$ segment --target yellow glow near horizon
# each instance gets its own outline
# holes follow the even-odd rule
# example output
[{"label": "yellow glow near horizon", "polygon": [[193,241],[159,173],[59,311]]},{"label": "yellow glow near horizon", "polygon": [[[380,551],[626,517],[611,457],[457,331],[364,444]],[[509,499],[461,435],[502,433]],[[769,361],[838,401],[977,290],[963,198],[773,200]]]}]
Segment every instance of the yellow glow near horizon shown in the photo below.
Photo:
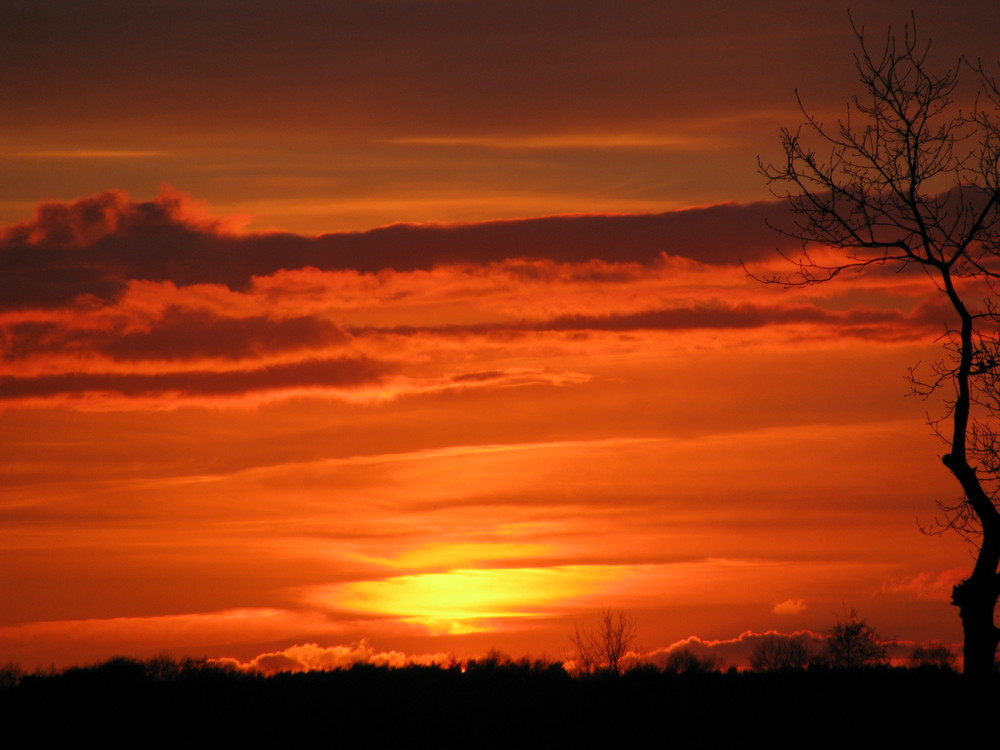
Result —
[{"label": "yellow glow near horizon", "polygon": [[601,593],[609,583],[616,582],[628,573],[627,569],[613,566],[558,566],[549,568],[456,569],[445,572],[400,576],[377,581],[360,581],[319,588],[309,597],[337,609],[397,617],[405,621],[424,625],[433,631],[468,632],[489,628],[479,621],[502,618],[521,618],[547,614],[540,609],[578,597]]}]

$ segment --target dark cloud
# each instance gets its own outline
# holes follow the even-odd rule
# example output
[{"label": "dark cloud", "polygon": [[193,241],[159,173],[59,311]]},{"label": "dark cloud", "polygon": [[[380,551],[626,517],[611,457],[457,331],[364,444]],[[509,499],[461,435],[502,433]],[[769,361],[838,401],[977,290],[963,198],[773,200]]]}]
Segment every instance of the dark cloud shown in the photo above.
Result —
[{"label": "dark cloud", "polygon": [[261,316],[234,318],[220,317],[208,311],[188,310],[171,307],[146,330],[124,332],[120,326],[103,331],[73,329],[51,322],[27,322],[12,325],[4,337],[3,356],[10,361],[34,355],[50,353],[71,353],[98,354],[120,361],[153,360],[179,360],[209,358],[229,360],[245,359],[285,352],[344,344],[351,338],[338,327],[326,321],[305,316],[277,320]]},{"label": "dark cloud", "polygon": [[781,223],[786,214],[782,203],[729,204],[660,214],[565,216],[451,226],[431,225],[396,225],[358,233],[329,234],[314,238],[287,234],[227,234],[218,222],[193,215],[180,195],[168,189],[153,201],[131,202],[121,192],[111,191],[65,204],[43,204],[33,220],[8,228],[0,241],[0,308],[52,307],[86,299],[109,300],[122,292],[129,280],[169,281],[179,285],[215,283],[239,290],[247,289],[253,276],[306,267],[373,272],[389,268],[406,271],[456,263],[488,263],[513,258],[550,259],[563,262],[583,262],[594,259],[616,262],[655,263],[663,253],[718,264],[761,258],[790,241],[767,228],[765,220]]},{"label": "dark cloud", "polygon": [[492,371],[485,371],[465,373],[453,376],[451,380],[456,383],[461,383],[472,382],[470,383],[486,382],[503,378],[507,374],[501,371],[494,370]]},{"label": "dark cloud", "polygon": [[276,320],[260,316],[241,318],[221,318],[207,311],[194,311],[172,308],[147,331],[107,336],[97,350],[117,360],[209,358],[242,359],[282,352],[346,343],[350,337],[332,323],[305,316]]},{"label": "dark cloud", "polygon": [[81,395],[87,393],[110,393],[133,397],[160,395],[174,393],[185,396],[231,396],[252,392],[263,392],[288,388],[332,388],[355,387],[377,383],[397,369],[395,365],[366,358],[309,361],[246,370],[224,371],[192,371],[150,374],[120,373],[73,373],[32,377],[0,376],[0,401],[30,398],[43,398],[58,395]]},{"label": "dark cloud", "polygon": [[75,349],[74,335],[59,323],[29,321],[12,325],[6,328],[0,328],[0,347],[3,353],[3,358],[8,362],[45,353]]},{"label": "dark cloud", "polygon": [[812,305],[778,306],[767,307],[745,304],[731,307],[721,306],[705,306],[649,311],[637,313],[605,316],[574,315],[558,318],[540,327],[555,330],[598,330],[621,331],[641,329],[664,330],[706,328],[752,328],[785,323],[824,323],[846,325],[898,322],[901,318],[897,311],[859,308],[842,313],[829,311]]},{"label": "dark cloud", "polygon": [[844,311],[829,310],[813,305],[771,306],[743,304],[734,306],[708,305],[604,315],[569,315],[543,320],[433,327],[351,328],[352,333],[379,332],[401,334],[433,333],[458,335],[540,331],[567,332],[601,331],[620,332],[643,330],[738,329],[797,323],[825,324],[851,330],[858,328],[863,334],[879,337],[879,327],[916,327],[922,330],[929,324],[923,314],[907,315],[896,310],[859,307]]}]

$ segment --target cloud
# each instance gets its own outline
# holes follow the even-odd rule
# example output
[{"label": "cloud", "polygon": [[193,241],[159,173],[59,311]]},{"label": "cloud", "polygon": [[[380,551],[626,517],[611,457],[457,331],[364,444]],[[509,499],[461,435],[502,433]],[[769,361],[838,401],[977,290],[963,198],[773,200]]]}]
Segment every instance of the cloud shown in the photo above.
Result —
[{"label": "cloud", "polygon": [[264,357],[278,353],[338,346],[348,343],[350,336],[337,326],[319,318],[307,316],[274,319],[263,315],[243,317],[224,317],[208,310],[193,310],[170,305],[158,318],[151,320],[138,331],[134,322],[120,317],[104,330],[72,329],[64,323],[27,321],[10,325],[3,347],[3,357],[9,361],[42,354],[71,353],[87,356],[99,355],[118,361],[211,359],[234,360]]},{"label": "cloud", "polygon": [[53,159],[131,159],[165,157],[169,152],[150,150],[79,149],[78,149],[68,150],[37,151],[31,152],[19,152],[8,155],[13,157],[24,158]]},{"label": "cloud", "polygon": [[[501,332],[551,332],[596,331],[619,332],[646,330],[741,329],[787,324],[814,324],[838,326],[845,333],[856,327],[858,336],[896,338],[912,335],[913,320],[897,311],[858,307],[844,311],[832,311],[813,305],[766,306],[751,304],[729,305],[720,302],[712,304],[604,315],[572,314],[528,321],[487,323],[470,325],[452,324],[430,327],[397,326],[378,330],[382,332],[398,334],[432,333],[443,334],[459,334]],[[366,328],[349,328],[352,333],[364,333]],[[918,333],[927,332],[923,326]]]},{"label": "cloud", "polygon": [[295,633],[327,634],[332,635],[354,628],[354,624],[335,621],[323,615],[275,608],[242,608],[216,611],[166,615],[39,621],[0,627],[0,646],[8,657],[25,663],[56,664],[78,663],[87,658],[107,658],[120,653],[161,652],[165,649],[186,652],[211,646],[219,648],[237,643],[261,643],[294,637]]},{"label": "cloud", "polygon": [[69,202],[46,202],[39,204],[32,220],[5,228],[0,236],[5,246],[47,248],[82,248],[91,246],[108,237],[116,235],[132,236],[149,234],[155,230],[170,227],[220,234],[227,226],[225,221],[208,216],[190,197],[165,185],[153,201],[133,202],[124,191],[111,190]]},{"label": "cloud", "polygon": [[719,146],[720,142],[704,135],[677,135],[673,136],[651,133],[567,133],[558,135],[532,136],[508,136],[408,137],[385,139],[386,143],[435,146],[469,146],[505,150],[613,149],[624,148],[649,149],[705,149]]},{"label": "cloud", "polygon": [[647,661],[661,668],[666,665],[671,654],[679,650],[687,650],[699,657],[707,657],[714,660],[718,666],[724,668],[732,666],[739,668],[748,666],[751,653],[759,643],[776,636],[801,640],[810,652],[814,654],[821,652],[826,640],[826,636],[809,630],[803,630],[785,633],[774,630],[759,632],[747,630],[735,638],[725,639],[705,639],[695,636],[688,637],[663,648],[655,649],[647,654]]},{"label": "cloud", "polygon": [[938,572],[930,571],[923,571],[911,576],[891,579],[883,585],[883,592],[902,594],[913,600],[950,601],[953,587],[970,575],[970,569],[964,565]]},{"label": "cloud", "polygon": [[223,318],[206,311],[195,311],[169,308],[160,320],[147,331],[125,333],[108,338],[102,350],[114,359],[124,360],[155,359],[164,357],[181,359],[188,358],[215,357],[226,359],[241,359],[266,355],[276,352],[314,348],[343,344],[349,340],[349,336],[332,323],[313,317],[301,316],[276,320],[261,315],[242,318]]},{"label": "cloud", "polygon": [[772,609],[772,613],[783,615],[794,615],[799,614],[807,608],[805,601],[801,599],[789,599],[776,604]]},{"label": "cloud", "polygon": [[[699,657],[713,659],[720,668],[734,667],[741,669],[749,666],[751,654],[756,646],[765,640],[776,637],[796,639],[803,643],[810,655],[817,655],[823,652],[828,636],[807,629],[786,633],[774,630],[759,632],[749,630],[732,639],[703,639],[694,635],[676,642],[666,647],[653,650],[646,655],[647,661],[661,668],[667,664],[671,654],[681,650],[689,651]],[[894,640],[882,642],[887,648],[892,664],[908,664],[914,641]]]},{"label": "cloud", "polygon": [[669,332],[673,349],[722,345],[724,332],[729,343],[845,340],[846,336],[884,342],[908,342],[932,329],[935,310],[914,300],[906,283],[879,280],[880,288],[847,282],[844,294],[811,299],[795,290],[778,298],[750,280],[735,262],[737,255],[769,253],[774,238],[762,219],[783,213],[782,203],[731,204],[653,215],[563,216],[462,225],[397,225],[361,233],[304,237],[287,234],[244,234],[167,187],[154,201],[136,202],[120,191],[40,206],[33,220],[8,228],[0,241],[0,286],[10,284],[11,294],[0,299],[0,355],[8,368],[0,378],[0,401],[44,401],[92,409],[127,400],[157,408],[183,400],[266,394],[248,401],[271,400],[305,392],[359,402],[385,401],[404,395],[591,383],[603,355],[659,350]]},{"label": "cloud", "polygon": [[224,666],[231,666],[242,671],[265,673],[323,671],[348,668],[356,664],[365,664],[398,668],[413,664],[427,665],[448,663],[452,657],[443,653],[408,656],[400,651],[377,651],[370,646],[365,638],[351,644],[322,647],[314,642],[291,646],[280,651],[263,653],[245,662],[232,658],[212,659],[208,662]]},{"label": "cloud", "polygon": [[353,388],[380,383],[398,368],[394,365],[363,358],[307,361],[242,370],[169,372],[150,374],[126,373],[72,373],[26,377],[0,376],[0,401],[33,398],[44,398],[62,394],[110,393],[125,396],[146,396],[168,394],[191,396],[232,396],[246,393],[295,388]]},{"label": "cloud", "polygon": [[0,237],[0,309],[43,308],[90,300],[110,301],[122,296],[130,280],[169,281],[178,285],[221,284],[235,290],[249,289],[253,278],[305,267],[376,272],[384,269],[425,270],[447,264],[484,264],[514,258],[547,259],[562,262],[608,261],[654,264],[666,255],[683,256],[716,265],[763,257],[784,241],[764,225],[765,217],[779,222],[786,211],[781,203],[729,204],[651,215],[587,215],[484,222],[470,225],[396,225],[364,232],[305,237],[288,234],[236,234],[233,222],[210,217],[190,199],[166,186],[156,200],[133,202],[122,191],[109,191],[68,203],[41,204],[32,220],[6,228]]},{"label": "cloud", "polygon": [[52,202],[40,204],[32,220],[4,228],[0,235],[0,309],[59,306],[79,297],[109,300],[121,294],[129,278],[170,278],[171,267],[182,277],[189,278],[184,270],[211,239],[217,244],[235,227],[233,222],[210,217],[190,198],[164,185],[159,196],[152,201],[132,202],[123,191],[111,190],[67,203]]}]

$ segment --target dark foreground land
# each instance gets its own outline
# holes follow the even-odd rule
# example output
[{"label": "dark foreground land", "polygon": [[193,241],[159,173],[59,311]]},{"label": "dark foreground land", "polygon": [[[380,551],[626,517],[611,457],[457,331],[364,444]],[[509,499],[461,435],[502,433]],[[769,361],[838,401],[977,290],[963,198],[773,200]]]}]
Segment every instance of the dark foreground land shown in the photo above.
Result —
[{"label": "dark foreground land", "polygon": [[854,672],[821,670],[775,673],[710,672],[677,674],[642,669],[622,675],[570,677],[558,665],[514,664],[390,669],[362,665],[340,671],[259,676],[193,664],[117,659],[103,664],[49,675],[27,675],[0,688],[0,717],[8,737],[26,736],[33,745],[60,747],[409,747],[623,747],[722,748],[738,743],[771,748],[840,748],[884,739],[896,747],[954,747],[978,733],[975,725],[988,727],[989,747],[995,744],[998,699],[965,690],[959,674],[932,669],[873,669]]}]

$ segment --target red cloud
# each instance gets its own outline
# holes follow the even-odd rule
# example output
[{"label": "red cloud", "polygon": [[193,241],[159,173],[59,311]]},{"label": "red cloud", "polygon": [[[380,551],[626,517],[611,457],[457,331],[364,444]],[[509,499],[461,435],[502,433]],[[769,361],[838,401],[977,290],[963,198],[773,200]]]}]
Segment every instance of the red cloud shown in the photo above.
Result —
[{"label": "red cloud", "polygon": [[333,388],[356,387],[380,382],[397,368],[393,365],[364,358],[307,361],[247,370],[223,371],[192,371],[149,374],[101,373],[72,373],[31,377],[0,377],[0,401],[27,398],[44,398],[61,394],[112,393],[127,396],[143,396],[174,393],[190,396],[228,396],[289,388]]},{"label": "red cloud", "polygon": [[84,330],[69,328],[55,322],[18,322],[9,328],[3,348],[3,355],[8,361],[41,354],[68,353],[104,356],[117,361],[214,359],[233,360],[254,358],[284,352],[318,348],[346,344],[351,337],[331,322],[309,316],[275,319],[259,315],[239,318],[222,317],[205,310],[188,310],[169,306],[160,318],[152,321],[142,330],[125,330],[123,321],[105,330]]},{"label": "red cloud", "polygon": [[32,220],[9,227],[0,233],[0,243],[6,246],[43,246],[57,248],[81,248],[95,245],[106,237],[114,235],[129,236],[146,234],[157,228],[178,226],[201,232],[223,234],[233,228],[233,222],[211,217],[187,195],[164,184],[159,195],[151,201],[133,202],[123,190],[110,190],[66,203],[46,202],[39,205]]},{"label": "red cloud", "polygon": [[553,332],[601,331],[622,332],[646,330],[739,329],[788,324],[813,324],[837,326],[841,332],[879,339],[897,339],[915,332],[919,335],[926,333],[923,319],[905,315],[896,310],[884,310],[859,306],[845,311],[833,311],[807,304],[776,306],[714,304],[691,307],[651,310],[634,313],[598,315],[573,314],[531,321],[475,324],[471,325],[449,324],[435,327],[397,326],[383,329],[350,327],[351,333],[358,334],[374,331],[404,335],[422,333],[453,334],[481,334],[536,331]]},{"label": "red cloud", "polygon": [[783,203],[728,204],[652,215],[592,215],[486,222],[468,225],[395,225],[366,232],[304,237],[288,234],[235,234],[228,223],[199,212],[189,199],[167,187],[154,201],[135,202],[119,191],[110,191],[68,203],[43,203],[32,220],[8,228],[0,234],[0,308],[54,307],[87,297],[107,301],[120,296],[129,280],[171,281],[179,285],[218,283],[233,289],[247,289],[255,276],[304,267],[366,271],[429,269],[442,264],[494,262],[514,258],[550,259],[563,262],[584,262],[592,259],[650,264],[667,254],[693,258],[705,263],[722,264],[763,257],[788,241],[766,227],[765,219],[780,223],[787,210]]},{"label": "red cloud", "polygon": [[966,567],[956,567],[939,572],[923,571],[913,576],[891,580],[883,586],[883,591],[902,594],[912,599],[923,600],[950,601],[953,587],[969,575],[970,569]]}]

